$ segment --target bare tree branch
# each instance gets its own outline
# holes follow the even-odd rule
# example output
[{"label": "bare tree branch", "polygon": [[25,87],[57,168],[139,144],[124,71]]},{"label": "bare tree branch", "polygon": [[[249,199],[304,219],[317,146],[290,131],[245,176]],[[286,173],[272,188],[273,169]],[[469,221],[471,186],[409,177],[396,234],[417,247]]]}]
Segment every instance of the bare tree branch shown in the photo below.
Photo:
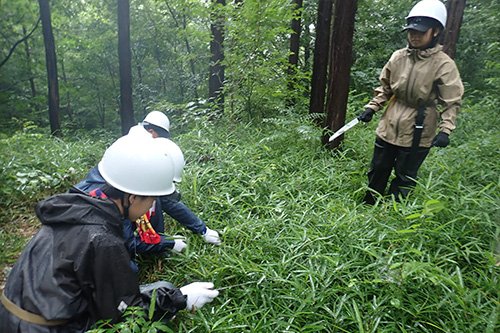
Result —
[{"label": "bare tree branch", "polygon": [[19,40],[15,43],[14,44],[9,51],[9,52],[5,58],[5,59],[0,62],[0,67],[2,67],[9,59],[13,53],[16,47],[21,43],[28,39],[33,33],[36,30],[41,19],[40,17],[39,17],[35,25],[31,31],[25,36]]}]

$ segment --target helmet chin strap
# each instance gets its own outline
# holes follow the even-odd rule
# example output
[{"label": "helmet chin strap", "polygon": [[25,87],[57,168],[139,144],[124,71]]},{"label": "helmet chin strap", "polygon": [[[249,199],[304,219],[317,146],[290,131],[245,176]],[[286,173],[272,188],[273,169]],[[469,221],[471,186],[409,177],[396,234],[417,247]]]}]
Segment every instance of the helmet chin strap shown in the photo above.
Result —
[{"label": "helmet chin strap", "polygon": [[440,38],[441,33],[440,31],[436,34],[435,35],[435,31],[433,31],[433,36],[431,41],[427,48],[432,48],[436,46],[437,45]]},{"label": "helmet chin strap", "polygon": [[128,219],[129,217],[129,209],[130,205],[129,196],[130,195],[126,194],[121,198],[121,203],[123,210],[123,215],[125,219]]}]

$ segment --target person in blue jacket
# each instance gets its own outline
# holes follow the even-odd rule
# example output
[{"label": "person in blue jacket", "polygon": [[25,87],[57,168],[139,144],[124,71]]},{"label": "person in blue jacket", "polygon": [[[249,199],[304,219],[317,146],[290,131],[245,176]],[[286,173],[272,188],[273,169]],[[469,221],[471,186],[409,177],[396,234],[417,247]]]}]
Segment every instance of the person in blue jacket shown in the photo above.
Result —
[{"label": "person in blue jacket", "polygon": [[98,320],[108,320],[112,323],[120,321],[125,310],[132,306],[142,307],[146,313],[153,307],[153,320],[167,320],[183,309],[191,311],[211,302],[219,293],[211,282],[194,282],[179,288],[166,281],[160,281],[140,286],[137,273],[129,265],[130,255],[124,243],[122,225],[125,220],[136,220],[148,211],[156,197],[173,193],[173,162],[161,140],[131,138],[126,136],[117,140],[107,149],[98,165],[98,170],[106,181],[90,195],[76,190],[52,196],[38,203],[35,212],[42,225],[40,229],[28,243],[10,272],[0,298],[0,333],[66,333],[87,332]]},{"label": "person in blue jacket", "polygon": [[[165,196],[160,198],[162,210],[194,233],[201,235],[208,244],[220,245],[221,241],[218,232],[207,227],[206,223],[195,214],[182,202],[180,193],[177,190],[173,195]],[[170,122],[167,116],[163,113],[159,111],[151,111],[144,119],[141,125],[147,131],[151,134],[153,138],[170,138]],[[176,160],[178,164],[176,168],[176,174],[174,178],[174,182],[179,183],[181,180],[182,172],[184,165],[184,158],[181,151],[177,156]],[[158,214],[157,219],[162,218]],[[173,148],[180,151],[180,148]]]},{"label": "person in blue jacket", "polygon": [[[140,254],[160,254],[170,250],[177,252],[183,251],[187,245],[183,238],[164,236],[165,228],[163,211],[196,234],[200,234],[207,243],[220,245],[221,241],[217,231],[212,230],[180,200],[180,192],[176,191],[169,195],[157,197],[153,206],[146,215],[150,228],[145,233],[149,231],[155,234],[152,241],[140,233],[141,226],[134,221],[127,221],[124,225],[124,233],[128,248],[133,258],[131,264],[134,269],[138,269],[135,257]],[[130,129],[130,134],[134,133],[139,136],[147,134],[154,138],[168,142],[174,156],[175,168],[174,182],[180,182],[184,163],[184,158],[180,149],[177,145],[166,137],[170,137],[168,117],[159,111],[154,111],[148,114],[142,123]],[[89,193],[103,184],[104,180],[97,167],[93,167],[84,179],[74,186],[79,190]]]}]

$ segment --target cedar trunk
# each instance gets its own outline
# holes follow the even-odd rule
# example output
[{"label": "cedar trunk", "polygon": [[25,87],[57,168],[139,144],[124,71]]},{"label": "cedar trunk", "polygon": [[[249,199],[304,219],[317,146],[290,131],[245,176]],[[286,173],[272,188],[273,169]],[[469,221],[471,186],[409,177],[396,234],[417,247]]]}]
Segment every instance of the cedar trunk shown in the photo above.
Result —
[{"label": "cedar trunk", "polygon": [[320,0],[318,6],[315,44],[314,49],[313,68],[311,82],[309,113],[313,115],[319,115],[315,118],[317,125],[322,126],[324,122],[318,117],[324,113],[324,109],[326,90],[328,63],[330,37],[332,12],[332,0]]},{"label": "cedar trunk", "polygon": [[49,119],[51,130],[51,134],[58,137],[62,136],[59,117],[59,94],[58,83],[57,64],[54,39],[52,29],[50,8],[48,0],[39,0],[40,11],[45,47],[46,61],[48,84],[48,97]]},{"label": "cedar trunk", "polygon": [[135,124],[133,111],[132,90],[131,58],[130,39],[130,8],[128,0],[118,0],[118,50],[119,64],[120,86],[120,110],[122,134],[127,134],[130,128]]},{"label": "cedar trunk", "polygon": [[[330,67],[329,78],[327,104],[327,115],[325,125],[326,130],[335,131],[344,125],[346,116],[347,103],[349,90],[350,72],[352,61],[352,53],[354,26],[357,7],[357,0],[336,0],[334,12],[334,21],[331,39]],[[337,147],[343,138],[343,135],[333,142],[332,148]],[[321,140],[325,145],[328,141],[328,135],[324,135]]]},{"label": "cedar trunk", "polygon": [[[28,39],[25,39],[23,42],[24,44],[26,60],[26,64],[29,77],[30,89],[31,93],[31,97],[34,98],[38,95],[37,94],[34,78],[33,75],[31,59],[32,59],[31,54],[31,50],[29,46]],[[23,34],[23,35],[27,35],[27,31],[25,25],[22,26]]]},{"label": "cedar trunk", "polygon": [[211,30],[212,38],[210,43],[211,59],[209,73],[209,100],[214,103],[217,108],[222,113],[224,109],[224,101],[223,88],[225,77],[225,66],[223,65],[224,57],[224,50],[223,46],[224,42],[224,17],[220,10],[219,6],[225,6],[225,0],[213,0],[212,19]]},{"label": "cedar trunk", "polygon": [[466,0],[449,0],[447,3],[448,17],[447,21],[446,28],[442,37],[443,51],[448,54],[452,58],[454,58],[456,53],[456,46],[458,41],[460,29],[462,23],[464,11],[466,4]]}]

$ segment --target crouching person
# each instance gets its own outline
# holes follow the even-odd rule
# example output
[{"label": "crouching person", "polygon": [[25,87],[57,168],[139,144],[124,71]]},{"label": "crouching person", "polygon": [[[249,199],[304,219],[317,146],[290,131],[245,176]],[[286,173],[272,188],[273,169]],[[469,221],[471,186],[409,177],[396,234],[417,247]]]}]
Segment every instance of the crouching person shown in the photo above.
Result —
[{"label": "crouching person", "polygon": [[[107,149],[98,166],[106,184],[89,195],[81,192],[72,192],[55,195],[37,204],[36,213],[42,224],[41,228],[28,244],[10,272],[1,296],[0,311],[0,333],[33,332],[85,332],[100,319],[109,319],[117,323],[128,306],[140,306],[148,310],[150,303],[155,303],[155,318],[171,318],[178,310],[198,308],[213,300],[219,294],[210,282],[195,282],[179,288],[163,281],[140,287],[136,273],[130,267],[130,256],[124,243],[123,232],[123,221],[137,219],[148,211],[157,196],[173,193],[173,162],[159,140],[130,138],[126,136],[119,139]],[[128,167],[116,168],[116,164]]]}]

